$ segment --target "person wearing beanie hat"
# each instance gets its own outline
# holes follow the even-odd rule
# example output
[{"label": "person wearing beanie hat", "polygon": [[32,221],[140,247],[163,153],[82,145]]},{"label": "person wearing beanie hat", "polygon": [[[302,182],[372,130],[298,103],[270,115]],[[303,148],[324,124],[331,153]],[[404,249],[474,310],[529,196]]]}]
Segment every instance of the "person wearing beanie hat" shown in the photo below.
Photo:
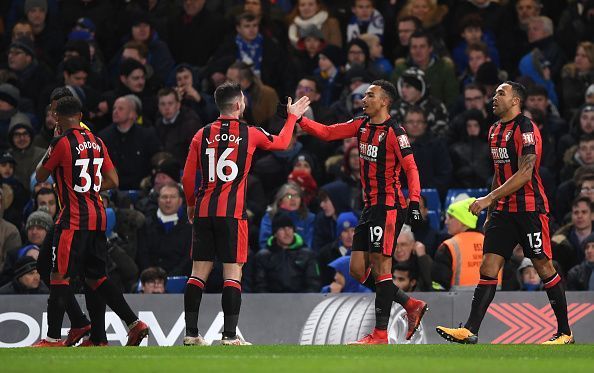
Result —
[{"label": "person wearing beanie hat", "polygon": [[322,284],[329,284],[333,281],[334,275],[334,271],[328,264],[341,257],[350,255],[353,244],[353,240],[355,229],[358,223],[358,217],[352,212],[343,212],[338,215],[336,222],[336,234],[333,241],[321,247],[318,256],[318,262],[320,266],[320,275],[322,280]]},{"label": "person wearing beanie hat", "polygon": [[44,240],[46,236],[52,229],[54,225],[53,221],[50,215],[46,212],[38,210],[33,212],[27,219],[25,226],[26,233],[28,242],[39,246],[42,245]]},{"label": "person wearing beanie hat", "polygon": [[17,113],[11,119],[8,131],[8,138],[11,145],[11,153],[17,165],[14,176],[25,187],[29,186],[30,175],[34,173],[35,169],[45,154],[45,150],[33,145],[33,141],[34,131],[28,116],[22,113]]},{"label": "person wearing beanie hat", "polygon": [[344,54],[342,49],[334,45],[328,44],[319,54],[318,67],[315,72],[315,77],[319,80],[321,88],[321,97],[320,101],[322,105],[329,107],[333,103],[338,100],[344,85],[344,75],[342,71],[342,67],[344,63]]},{"label": "person wearing beanie hat", "polygon": [[161,187],[165,184],[170,183],[180,183],[181,164],[175,159],[165,159],[159,163],[155,169],[153,185],[153,189],[157,192],[159,192]]},{"label": "person wearing beanie hat", "polygon": [[37,260],[29,256],[25,256],[16,261],[13,271],[14,277],[12,281],[0,288],[0,295],[34,294],[48,294],[49,290],[45,284],[41,281],[40,276],[37,270]]},{"label": "person wearing beanie hat", "polygon": [[523,258],[523,259],[518,268],[517,271],[518,280],[521,286],[521,290],[528,291],[537,291],[542,289],[542,282],[532,262],[529,258]]},{"label": "person wearing beanie hat", "polygon": [[432,271],[432,278],[446,290],[473,290],[480,279],[479,270],[483,255],[482,250],[484,235],[476,230],[478,218],[469,211],[469,207],[477,199],[473,198],[467,198],[450,204],[447,210],[445,222],[448,234],[452,237],[444,241],[438,248],[434,258],[434,265]]},{"label": "person wearing beanie hat", "polygon": [[261,293],[305,293],[310,292],[315,293],[319,292],[321,287],[318,263],[316,259],[316,254],[306,246],[301,236],[295,232],[295,226],[290,216],[285,213],[277,213],[273,219],[272,224],[273,235],[269,237],[265,248],[259,251],[254,258],[254,269],[255,273],[254,284],[254,292]]},{"label": "person wearing beanie hat", "polygon": [[3,101],[9,105],[13,108],[17,108],[20,100],[20,90],[12,84],[6,83],[2,83],[0,86],[0,101]]},{"label": "person wearing beanie hat", "polygon": [[402,73],[397,82],[397,87],[399,98],[393,106],[393,110],[398,121],[403,122],[409,109],[414,106],[420,107],[424,111],[429,130],[435,135],[439,136],[448,132],[449,128],[449,115],[446,107],[443,102],[431,95],[427,86],[425,73],[420,69],[416,67],[410,67]]},{"label": "person wearing beanie hat", "polygon": [[47,0],[26,0],[24,3],[24,13],[25,15],[36,8],[40,8],[43,12],[47,12],[48,8]]}]

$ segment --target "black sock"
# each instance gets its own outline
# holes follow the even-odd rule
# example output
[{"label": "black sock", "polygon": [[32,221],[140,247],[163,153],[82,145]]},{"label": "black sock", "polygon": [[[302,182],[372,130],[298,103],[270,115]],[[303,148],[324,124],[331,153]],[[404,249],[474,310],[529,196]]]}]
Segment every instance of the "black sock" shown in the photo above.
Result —
[{"label": "black sock", "polygon": [[205,287],[205,282],[197,277],[192,276],[188,279],[184,294],[184,305],[186,329],[186,336],[197,337],[199,333],[198,326],[198,322],[199,310],[204,287]]},{"label": "black sock", "polygon": [[71,324],[71,328],[81,328],[91,323],[80,307],[73,290],[69,286],[69,291],[67,297],[65,301],[65,311],[69,318]]},{"label": "black sock", "polygon": [[224,322],[223,337],[230,338],[235,338],[241,305],[241,282],[234,280],[225,280],[222,295],[222,307],[224,314]]},{"label": "black sock", "polygon": [[48,326],[47,337],[55,339],[61,339],[61,331],[63,319],[65,311],[65,304],[71,287],[67,284],[62,284],[58,285],[50,285],[50,294],[48,300],[47,314],[48,322]]},{"label": "black sock", "polygon": [[478,331],[489,306],[495,296],[498,279],[483,275],[482,275],[480,277],[479,283],[476,288],[473,297],[471,311],[468,320],[464,326],[474,334],[478,334]]},{"label": "black sock", "polygon": [[376,329],[387,330],[392,305],[396,292],[394,283],[392,281],[392,274],[379,276],[376,280],[376,297],[375,301]]},{"label": "black sock", "polygon": [[85,296],[86,306],[91,319],[91,330],[90,339],[93,343],[98,344],[102,342],[107,342],[105,327],[105,321],[106,303],[97,292],[93,290],[89,287],[85,285]]},{"label": "black sock", "polygon": [[114,283],[109,279],[105,279],[96,289],[96,291],[103,299],[108,306],[129,326],[138,320],[138,318],[131,309],[124,298],[122,291],[116,287]]},{"label": "black sock", "polygon": [[559,275],[556,272],[554,275],[544,280],[543,279],[544,286],[552,308],[556,317],[558,325],[558,333],[562,333],[570,336],[571,333],[568,321],[567,301],[566,300],[565,291]]},{"label": "black sock", "polygon": [[395,289],[393,301],[399,304],[404,307],[410,298],[408,295],[399,288],[395,286],[396,290]]}]

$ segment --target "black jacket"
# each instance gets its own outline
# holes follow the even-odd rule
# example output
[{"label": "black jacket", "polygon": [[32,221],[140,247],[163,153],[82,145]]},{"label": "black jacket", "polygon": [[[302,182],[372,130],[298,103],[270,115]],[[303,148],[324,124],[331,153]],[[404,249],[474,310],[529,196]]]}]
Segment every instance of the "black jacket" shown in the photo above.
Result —
[{"label": "black jacket", "polygon": [[49,294],[49,289],[41,280],[38,288],[34,289],[27,289],[20,284],[15,278],[12,282],[8,283],[0,288],[0,295],[15,295],[28,294],[26,295],[33,294]]},{"label": "black jacket", "polygon": [[139,247],[137,255],[137,262],[139,263],[141,271],[152,266],[158,266],[164,269],[169,276],[182,275],[189,275],[191,268],[190,250],[192,243],[192,227],[188,222],[185,213],[181,213],[177,224],[167,233],[155,214],[148,217],[142,230],[142,234],[139,238]]},{"label": "black jacket", "polygon": [[266,248],[258,252],[255,257],[255,281],[254,292],[265,293],[265,292],[276,293],[294,293],[319,292],[321,288],[319,267],[314,253],[304,245],[302,238],[297,234],[295,234],[295,240],[290,248],[284,249],[277,245],[276,241],[273,237],[269,240]]},{"label": "black jacket", "polygon": [[446,190],[449,188],[453,170],[452,164],[447,147],[442,140],[429,134],[425,134],[412,142],[412,147],[416,164],[418,168],[421,185],[425,188],[435,188],[439,190],[440,195],[445,195]]},{"label": "black jacket", "polygon": [[196,133],[204,124],[201,119],[193,110],[182,106],[178,115],[174,122],[169,124],[164,123],[163,118],[159,118],[156,123],[156,132],[163,146],[163,150],[172,154],[174,158],[181,164],[185,163],[191,141]]},{"label": "black jacket", "polygon": [[589,289],[589,284],[590,278],[592,274],[592,267],[587,263],[589,262],[584,261],[570,270],[567,276],[566,281],[567,290],[577,290],[581,291],[590,290],[594,290],[594,289]]},{"label": "black jacket", "polygon": [[118,170],[120,181],[119,188],[122,190],[139,189],[141,180],[150,174],[151,169],[151,165],[150,161],[153,155],[161,149],[161,143],[153,130],[134,124],[127,133],[121,133],[113,123],[99,133],[100,138],[103,140],[108,149],[110,157],[115,166]]}]

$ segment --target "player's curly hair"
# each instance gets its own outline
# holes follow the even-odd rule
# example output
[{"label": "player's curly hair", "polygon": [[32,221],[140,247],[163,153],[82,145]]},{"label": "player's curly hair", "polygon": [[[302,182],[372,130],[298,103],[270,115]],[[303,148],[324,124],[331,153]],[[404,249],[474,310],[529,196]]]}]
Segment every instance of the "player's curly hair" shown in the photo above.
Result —
[{"label": "player's curly hair", "polygon": [[382,88],[382,89],[390,100],[390,104],[394,102],[397,98],[398,96],[396,88],[392,83],[386,80],[376,80],[372,82],[372,85],[378,86]]}]

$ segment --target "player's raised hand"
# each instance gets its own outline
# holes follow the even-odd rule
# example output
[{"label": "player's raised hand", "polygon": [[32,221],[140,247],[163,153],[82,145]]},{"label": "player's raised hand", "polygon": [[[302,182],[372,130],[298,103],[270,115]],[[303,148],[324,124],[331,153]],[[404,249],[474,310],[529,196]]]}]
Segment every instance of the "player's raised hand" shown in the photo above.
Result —
[{"label": "player's raised hand", "polygon": [[304,96],[292,105],[292,100],[289,96],[287,102],[287,112],[288,114],[292,114],[298,117],[299,118],[303,115],[308,108],[310,104],[310,99],[306,96]]}]

